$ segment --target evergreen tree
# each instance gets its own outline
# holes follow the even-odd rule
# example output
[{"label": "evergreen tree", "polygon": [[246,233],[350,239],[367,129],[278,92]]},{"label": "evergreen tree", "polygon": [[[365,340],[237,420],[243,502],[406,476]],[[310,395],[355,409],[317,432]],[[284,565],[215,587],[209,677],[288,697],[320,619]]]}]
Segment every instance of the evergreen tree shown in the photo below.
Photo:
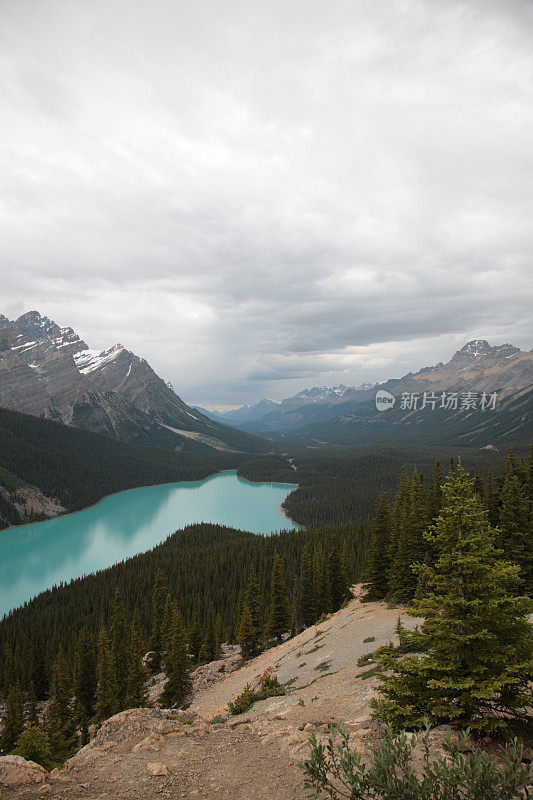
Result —
[{"label": "evergreen tree", "polygon": [[117,587],[114,597],[110,631],[110,641],[114,665],[114,670],[116,677],[118,706],[121,711],[125,706],[127,687],[128,666],[130,661],[129,654],[129,650],[130,630],[122,597],[119,589]]},{"label": "evergreen tree", "polygon": [[427,496],[427,505],[428,521],[431,522],[435,520],[439,512],[441,504],[441,487],[443,480],[440,462],[437,460],[433,469],[430,474]]},{"label": "evergreen tree", "polygon": [[492,474],[489,472],[487,475],[484,494],[484,505],[488,512],[488,518],[491,525],[496,526],[499,520],[499,496],[496,483],[493,478]]},{"label": "evergreen tree", "polygon": [[524,592],[530,595],[533,593],[533,536],[531,523],[529,519],[529,501],[517,475],[511,473],[502,486],[499,528],[500,532],[498,543],[507,558],[520,567],[520,581]]},{"label": "evergreen tree", "polygon": [[44,724],[48,745],[54,761],[62,764],[73,752],[76,740],[76,729],[73,715],[71,682],[67,666],[62,650],[60,649],[53,666],[48,706],[44,716]]},{"label": "evergreen tree", "polygon": [[74,654],[74,666],[73,675],[74,695],[77,703],[81,704],[84,710],[85,715],[88,719],[92,718],[94,711],[96,688],[96,663],[94,643],[90,634],[86,626],[84,626],[79,633]]},{"label": "evergreen tree", "polygon": [[216,647],[214,631],[213,616],[210,608],[210,612],[208,615],[205,629],[205,633],[200,650],[199,657],[199,663],[208,663],[216,659]]},{"label": "evergreen tree", "polygon": [[382,490],[376,517],[372,525],[372,533],[367,580],[369,589],[367,600],[379,600],[385,598],[389,591],[390,555],[391,531],[391,517],[389,500],[386,493]]},{"label": "evergreen tree", "polygon": [[170,594],[167,594],[161,624],[161,636],[162,658],[164,662],[164,653],[169,649],[172,632],[172,623],[173,603]]},{"label": "evergreen tree", "polygon": [[348,588],[345,580],[345,576],[341,566],[341,562],[338,551],[334,545],[330,545],[327,566],[328,572],[329,594],[331,605],[329,610],[333,612],[338,610],[346,598],[348,593]]},{"label": "evergreen tree", "polygon": [[249,569],[248,578],[244,598],[244,605],[248,606],[251,616],[253,625],[258,635],[261,628],[262,622],[261,600],[260,599],[259,584],[256,571],[252,563]]},{"label": "evergreen tree", "polygon": [[286,584],[283,578],[282,561],[278,553],[275,553],[272,571],[270,604],[267,622],[267,635],[271,638],[276,638],[280,643],[282,640],[282,636],[287,630],[289,623],[289,619]]},{"label": "evergreen tree", "polygon": [[19,736],[13,754],[20,756],[26,760],[34,762],[44,767],[44,769],[49,770],[53,767],[52,756],[48,743],[46,733],[38,726],[34,724],[30,724]]},{"label": "evergreen tree", "polygon": [[97,723],[99,723],[112,716],[118,712],[119,708],[117,681],[113,656],[105,626],[101,626],[98,641],[97,676],[97,683],[95,717]]},{"label": "evergreen tree", "polygon": [[158,570],[156,574],[152,599],[152,611],[151,634],[149,648],[152,654],[149,663],[150,670],[154,673],[160,671],[162,664],[162,659],[164,647],[164,634],[162,629],[165,606],[167,601],[168,591],[166,577],[162,570]]},{"label": "evergreen tree", "polygon": [[202,630],[197,617],[189,630],[188,642],[189,646],[189,652],[193,663],[197,664],[199,660],[200,652],[202,644]]},{"label": "evergreen tree", "polygon": [[24,728],[24,718],[22,694],[20,688],[17,684],[13,684],[10,688],[7,697],[6,712],[0,737],[0,753],[9,753],[15,745]]},{"label": "evergreen tree", "polygon": [[146,705],[147,699],[147,694],[145,686],[146,680],[146,671],[142,663],[143,655],[143,645],[138,611],[136,609],[133,616],[129,649],[129,664],[127,676],[127,691],[125,703],[125,708],[136,708]]},{"label": "evergreen tree", "polygon": [[89,718],[83,705],[75,698],[74,707],[74,717],[77,728],[79,732],[79,743],[82,747],[89,742],[90,738],[89,731]]},{"label": "evergreen tree", "polygon": [[314,594],[318,616],[329,612],[331,605],[331,600],[329,592],[329,587],[328,576],[325,553],[321,543],[314,547],[313,562],[313,584]]},{"label": "evergreen tree", "polygon": [[33,682],[31,682],[26,698],[26,724],[36,726],[39,722],[38,717],[36,696],[34,687]]},{"label": "evergreen tree", "polygon": [[527,615],[532,609],[531,601],[512,594],[519,568],[499,560],[494,544],[495,532],[488,521],[487,515],[467,473],[460,467],[451,473],[443,489],[443,506],[441,514],[427,536],[434,546],[437,558],[433,566],[419,566],[429,589],[428,595],[414,603],[414,612],[424,618],[419,641],[425,657],[411,656],[386,661],[393,674],[382,679],[384,699],[374,703],[381,717],[399,727],[422,725],[425,716],[438,723],[457,720],[480,730],[505,729],[512,718],[527,718],[527,707],[531,700],[527,682],[532,679],[531,662],[533,641]]},{"label": "evergreen tree", "polygon": [[40,623],[33,626],[31,638],[31,660],[30,667],[29,682],[33,684],[35,695],[37,700],[44,700],[47,696],[49,689],[49,683],[47,677],[45,654],[45,640]]},{"label": "evergreen tree", "polygon": [[167,677],[167,681],[160,699],[161,704],[165,707],[182,706],[187,699],[191,684],[189,675],[190,669],[190,662],[187,650],[185,631],[181,614],[176,605],[173,609],[171,628],[171,635],[169,641],[169,648],[165,656],[165,670]]},{"label": "evergreen tree", "polygon": [[239,626],[238,635],[238,643],[241,649],[241,654],[244,659],[247,659],[255,654],[257,647],[257,632],[254,626],[251,612],[248,606],[245,604],[242,614]]},{"label": "evergreen tree", "polygon": [[301,560],[300,578],[300,592],[302,616],[304,627],[310,626],[317,618],[317,605],[314,590],[312,559],[312,555],[309,546],[306,545],[303,549]]}]

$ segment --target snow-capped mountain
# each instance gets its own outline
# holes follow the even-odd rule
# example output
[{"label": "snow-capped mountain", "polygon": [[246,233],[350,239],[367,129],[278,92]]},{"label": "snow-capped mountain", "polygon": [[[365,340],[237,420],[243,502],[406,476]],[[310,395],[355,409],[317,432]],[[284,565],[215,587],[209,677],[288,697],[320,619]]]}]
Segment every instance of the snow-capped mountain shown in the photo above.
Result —
[{"label": "snow-capped mountain", "polygon": [[262,450],[264,445],[253,438],[213,421],[186,405],[156,373],[146,361],[119,344],[102,351],[92,350],[70,327],[62,328],[36,311],[31,311],[12,321],[0,315],[0,405],[29,414],[48,417],[133,442],[183,449],[191,449]]}]

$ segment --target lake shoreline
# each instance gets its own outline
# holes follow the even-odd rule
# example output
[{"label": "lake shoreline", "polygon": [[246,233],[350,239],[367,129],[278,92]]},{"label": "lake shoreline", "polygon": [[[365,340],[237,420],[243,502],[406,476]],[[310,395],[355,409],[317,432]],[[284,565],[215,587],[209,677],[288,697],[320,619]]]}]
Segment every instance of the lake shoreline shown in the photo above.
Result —
[{"label": "lake shoreline", "polygon": [[[238,468],[228,468],[215,473],[211,473],[203,478],[187,481],[186,480],[149,484],[122,489],[102,497],[94,503],[79,509],[30,523],[24,523],[20,525],[12,525],[4,529],[0,530],[0,537],[5,533],[25,528],[51,521],[75,515],[86,511],[97,506],[107,499],[121,494],[126,492],[162,486],[171,486],[186,483],[202,483],[210,479],[226,473],[235,473],[237,478],[248,483],[260,485],[267,484],[274,484],[282,486],[293,486],[295,490],[300,484],[277,481],[253,481],[238,475]],[[279,509],[282,515],[288,519],[294,526],[299,527],[297,523],[290,519],[280,503]]]}]

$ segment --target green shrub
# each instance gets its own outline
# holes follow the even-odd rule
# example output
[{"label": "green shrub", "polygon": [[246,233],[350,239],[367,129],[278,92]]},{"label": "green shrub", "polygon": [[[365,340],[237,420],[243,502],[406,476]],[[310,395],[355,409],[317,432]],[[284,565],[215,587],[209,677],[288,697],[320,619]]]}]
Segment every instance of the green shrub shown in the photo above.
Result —
[{"label": "green shrub", "polygon": [[[531,797],[530,767],[522,763],[522,745],[516,740],[501,750],[500,757],[490,756],[484,751],[467,749],[468,731],[459,734],[457,742],[453,742],[449,728],[443,747],[444,755],[431,758],[429,747],[429,728],[422,734],[409,737],[404,733],[395,735],[389,726],[383,740],[371,750],[371,757],[368,764],[363,763],[361,755],[349,747],[349,736],[343,728],[333,729],[333,734],[326,745],[318,743],[314,735],[309,741],[310,758],[301,765],[305,775],[306,786],[312,790],[315,798],[327,797],[333,800],[513,800]],[[417,744],[421,745],[424,761],[416,771],[413,762],[413,752]]]},{"label": "green shrub", "polygon": [[241,693],[235,697],[233,701],[228,704],[229,712],[233,715],[237,715],[245,712],[252,706],[256,699],[256,696],[250,684],[247,684]]},{"label": "green shrub", "polygon": [[237,715],[245,712],[256,702],[270,697],[286,695],[286,691],[285,687],[279,683],[278,678],[267,671],[262,677],[257,691],[255,693],[250,684],[246,685],[240,695],[236,696],[233,701],[228,704],[228,709],[232,715]]},{"label": "green shrub", "polygon": [[32,761],[43,766],[46,770],[50,770],[53,766],[51,753],[47,742],[47,738],[45,732],[35,725],[29,725],[18,738],[15,749],[12,751],[14,755],[18,755],[27,760]]},{"label": "green shrub", "polygon": [[285,687],[279,683],[277,676],[272,676],[268,673],[265,673],[261,680],[259,689],[255,696],[255,700],[265,699],[269,697],[282,696],[286,694]]}]

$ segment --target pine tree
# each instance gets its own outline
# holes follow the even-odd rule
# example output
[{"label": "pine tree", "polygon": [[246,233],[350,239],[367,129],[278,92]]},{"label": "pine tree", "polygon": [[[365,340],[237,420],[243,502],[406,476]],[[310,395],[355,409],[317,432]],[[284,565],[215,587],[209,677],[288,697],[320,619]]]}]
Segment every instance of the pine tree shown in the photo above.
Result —
[{"label": "pine tree", "polygon": [[391,516],[389,500],[386,493],[382,490],[376,517],[372,525],[371,542],[367,577],[369,589],[366,600],[380,600],[386,597],[389,591],[390,554],[391,532]]},{"label": "pine tree", "polygon": [[26,697],[26,725],[32,725],[36,726],[39,724],[37,708],[37,700],[33,682],[31,682]]},{"label": "pine tree", "polygon": [[505,557],[520,567],[520,581],[524,592],[530,595],[533,593],[533,536],[532,527],[529,517],[529,501],[517,475],[512,473],[506,479],[502,488],[499,521],[500,536],[498,538],[498,544],[503,549]]},{"label": "pine tree", "polygon": [[140,627],[139,615],[136,608],[132,621],[129,651],[129,664],[127,678],[127,691],[125,703],[125,708],[136,708],[146,705],[147,699],[147,694],[145,686],[146,680],[146,671],[142,663],[143,655],[143,645]]},{"label": "pine tree", "polygon": [[185,703],[189,694],[191,683],[189,675],[190,669],[190,662],[187,650],[185,632],[182,617],[176,605],[173,609],[171,629],[171,635],[169,639],[169,648],[165,655],[165,669],[167,680],[160,701],[164,707],[181,706]]},{"label": "pine tree", "polygon": [[93,640],[86,626],[84,626],[79,633],[74,654],[74,664],[73,677],[74,695],[77,702],[81,704],[88,719],[92,718],[94,711],[96,688],[96,666],[95,649]]},{"label": "pine tree", "polygon": [[246,604],[242,613],[238,631],[238,643],[241,649],[241,654],[244,660],[255,654],[257,646],[257,632],[254,626],[251,612],[248,606]]},{"label": "pine tree", "polygon": [[199,657],[199,663],[208,663],[216,659],[216,648],[213,617],[212,610],[210,608],[207,618],[204,636],[200,650]]},{"label": "pine tree", "polygon": [[282,636],[287,630],[289,623],[289,618],[286,586],[283,577],[281,557],[276,553],[273,560],[271,587],[270,604],[267,622],[267,635],[271,638],[276,638],[280,643],[282,640]]},{"label": "pine tree", "polygon": [[488,518],[491,525],[496,526],[499,520],[499,495],[496,484],[490,471],[487,475],[484,494],[484,505],[488,512]]},{"label": "pine tree", "polygon": [[346,598],[348,593],[348,588],[345,580],[345,576],[341,567],[341,562],[338,551],[334,544],[330,544],[327,566],[328,572],[329,594],[331,605],[329,610],[333,612],[338,610]]},{"label": "pine tree", "polygon": [[33,683],[35,694],[37,700],[43,700],[47,697],[49,689],[49,683],[47,677],[45,654],[45,641],[41,626],[37,624],[33,626],[31,638],[31,659],[29,681]]},{"label": "pine tree", "polygon": [[121,711],[125,706],[126,697],[127,691],[127,680],[129,660],[129,650],[130,630],[127,619],[125,609],[120,590],[117,588],[115,592],[110,630],[110,641],[113,658],[115,675],[116,674],[118,707]]},{"label": "pine tree", "polygon": [[197,664],[199,660],[200,652],[202,644],[202,631],[197,617],[189,630],[188,642],[189,646],[189,652],[193,663]]},{"label": "pine tree", "polygon": [[164,646],[164,636],[162,628],[165,607],[167,600],[168,592],[165,574],[161,569],[156,573],[152,601],[152,611],[151,634],[149,648],[152,654],[149,663],[149,667],[152,673],[157,673],[161,669]]},{"label": "pine tree", "polygon": [[386,663],[394,674],[382,679],[384,699],[374,703],[381,717],[399,727],[423,725],[424,716],[437,723],[457,720],[480,730],[505,729],[512,718],[527,718],[526,709],[531,700],[527,682],[531,680],[532,636],[527,617],[533,606],[530,600],[512,594],[518,575],[518,568],[500,560],[494,544],[496,533],[491,527],[479,496],[473,490],[473,482],[460,466],[451,473],[443,489],[443,509],[434,526],[427,534],[437,556],[435,564],[420,566],[429,590],[427,596],[414,602],[414,612],[424,618],[419,641],[425,657],[409,656]]},{"label": "pine tree", "polygon": [[300,578],[300,598],[303,623],[305,627],[310,626],[317,618],[317,605],[314,590],[312,559],[312,555],[309,547],[307,544],[303,549],[301,560]]},{"label": "pine tree", "polygon": [[441,502],[441,487],[443,480],[440,462],[437,460],[430,476],[427,495],[427,503],[428,521],[433,522],[436,518],[440,510]]},{"label": "pine tree", "polygon": [[259,585],[256,571],[252,563],[249,569],[248,578],[244,598],[244,605],[248,606],[251,616],[253,625],[258,634],[261,628],[262,622],[261,600],[260,599]]},{"label": "pine tree", "polygon": [[34,762],[43,766],[46,770],[50,770],[53,766],[52,757],[48,743],[46,733],[38,726],[34,724],[30,724],[19,736],[13,754],[21,757],[28,761]]},{"label": "pine tree", "polygon": [[47,737],[48,746],[55,762],[62,763],[72,754],[76,741],[76,729],[73,715],[72,692],[70,677],[61,647],[53,666],[48,706],[44,716],[44,726]]},{"label": "pine tree", "polygon": [[0,753],[9,753],[15,745],[24,728],[24,718],[22,694],[20,688],[17,684],[12,684],[7,695],[7,699],[6,712],[0,737]]},{"label": "pine tree", "polygon": [[314,595],[316,603],[317,613],[320,616],[325,613],[329,612],[331,605],[331,599],[329,593],[329,587],[326,561],[324,549],[320,544],[314,547],[313,562],[313,583]]},{"label": "pine tree", "polygon": [[113,655],[110,646],[109,640],[105,626],[101,626],[98,641],[97,676],[97,686],[95,716],[96,722],[101,722],[117,713],[119,709],[118,692]]}]

